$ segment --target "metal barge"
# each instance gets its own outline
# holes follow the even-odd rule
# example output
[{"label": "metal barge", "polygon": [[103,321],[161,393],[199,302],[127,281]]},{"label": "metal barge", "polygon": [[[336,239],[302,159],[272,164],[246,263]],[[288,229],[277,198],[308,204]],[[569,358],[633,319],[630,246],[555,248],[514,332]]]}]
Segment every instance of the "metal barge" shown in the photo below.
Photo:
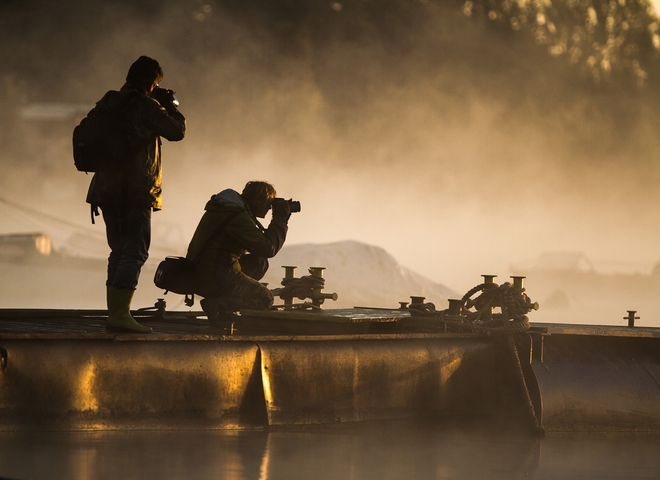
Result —
[{"label": "metal barge", "polygon": [[133,312],[139,322],[151,326],[155,332],[147,335],[106,333],[104,310],[0,310],[0,430],[35,429],[147,429],[194,428],[217,429],[321,424],[403,418],[435,418],[501,420],[538,432],[593,431],[660,432],[660,328],[530,324],[526,330],[502,337],[482,332],[428,331],[401,328],[411,316],[411,309],[354,308],[341,310],[241,312],[240,321],[227,329],[211,328],[202,312],[167,312],[161,307]]}]

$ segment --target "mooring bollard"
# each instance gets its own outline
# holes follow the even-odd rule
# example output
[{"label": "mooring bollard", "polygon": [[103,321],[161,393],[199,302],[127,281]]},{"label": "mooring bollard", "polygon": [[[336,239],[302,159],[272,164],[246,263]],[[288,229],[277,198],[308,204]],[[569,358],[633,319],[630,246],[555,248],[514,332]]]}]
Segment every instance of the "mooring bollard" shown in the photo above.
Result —
[{"label": "mooring bollard", "polygon": [[640,317],[639,316],[635,316],[636,312],[636,311],[627,310],[628,314],[626,317],[623,317],[624,321],[626,318],[628,321],[628,327],[634,327],[635,321],[636,319],[640,319]]},{"label": "mooring bollard", "polygon": [[[492,320],[493,308],[494,307],[490,306],[483,312],[482,316],[482,320],[484,321],[488,321]],[[494,278],[498,277],[496,276],[498,275],[492,275],[482,274],[482,276],[484,280],[483,284],[494,284]]]},{"label": "mooring bollard", "polygon": [[[282,284],[285,285],[288,280],[295,278],[295,273],[297,266],[282,266],[285,271],[285,275]],[[293,296],[289,296],[285,297],[282,297],[284,304],[286,310],[290,310],[292,308],[293,300]]]},{"label": "mooring bollard", "polygon": [[526,277],[524,276],[512,276],[510,277],[513,281],[513,287],[517,289],[522,289],[524,288],[523,284]]},{"label": "mooring bollard", "polygon": [[448,313],[450,315],[459,315],[461,314],[461,310],[463,306],[463,300],[461,299],[448,299],[449,304]]},{"label": "mooring bollard", "polygon": [[411,305],[422,304],[423,304],[426,298],[427,297],[421,296],[411,296]]}]

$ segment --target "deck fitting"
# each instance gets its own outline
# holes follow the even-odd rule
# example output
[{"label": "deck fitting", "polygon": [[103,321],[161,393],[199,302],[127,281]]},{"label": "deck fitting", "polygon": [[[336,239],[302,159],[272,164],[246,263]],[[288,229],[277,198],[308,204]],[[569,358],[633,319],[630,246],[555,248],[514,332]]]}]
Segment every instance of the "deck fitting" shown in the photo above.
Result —
[{"label": "deck fitting", "polygon": [[635,316],[636,312],[637,311],[634,311],[628,310],[628,315],[625,317],[623,317],[624,321],[626,318],[628,321],[628,327],[634,327],[635,321],[636,319],[640,319],[640,317],[639,316]]}]

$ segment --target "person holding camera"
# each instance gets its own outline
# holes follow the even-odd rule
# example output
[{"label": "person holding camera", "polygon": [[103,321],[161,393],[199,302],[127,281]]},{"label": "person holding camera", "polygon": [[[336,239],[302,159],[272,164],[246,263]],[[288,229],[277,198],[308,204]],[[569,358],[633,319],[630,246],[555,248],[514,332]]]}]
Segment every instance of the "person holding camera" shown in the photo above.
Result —
[{"label": "person holding camera", "polygon": [[[262,181],[249,181],[240,194],[232,189],[226,189],[211,197],[189,245],[186,257],[193,262],[195,273],[195,293],[205,298],[200,302],[212,325],[222,321],[222,315],[245,308],[263,310],[272,306],[274,298],[270,290],[259,282],[268,269],[268,258],[274,257],[284,245],[288,228],[288,222],[292,211],[300,211],[299,203],[278,198],[274,186]],[[267,229],[262,226],[257,218],[264,218],[272,207],[272,219]]]},{"label": "person holding camera", "polygon": [[164,75],[158,61],[143,55],[130,66],[125,83],[119,91],[108,91],[97,104],[97,109],[108,111],[114,116],[124,139],[124,154],[119,161],[95,173],[91,181],[86,200],[92,206],[92,221],[100,208],[106,227],[107,240],[111,251],[109,256],[106,282],[108,311],[107,328],[113,330],[146,333],[151,332],[151,328],[137,323],[130,313],[130,307],[141,269],[148,257],[151,235],[151,212],[162,209],[161,136],[172,142],[184,139],[186,126],[184,116],[177,110],[178,102],[173,91],[164,89],[158,86]]}]

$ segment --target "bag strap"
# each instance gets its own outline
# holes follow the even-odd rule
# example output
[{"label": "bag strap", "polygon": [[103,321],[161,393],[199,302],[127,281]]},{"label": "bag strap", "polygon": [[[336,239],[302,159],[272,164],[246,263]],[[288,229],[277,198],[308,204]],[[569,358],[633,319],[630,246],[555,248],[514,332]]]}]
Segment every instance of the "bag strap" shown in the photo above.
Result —
[{"label": "bag strap", "polygon": [[94,204],[90,204],[90,209],[91,223],[94,224],[95,224],[95,216],[99,216],[100,215],[99,210],[99,205]]},{"label": "bag strap", "polygon": [[196,255],[187,259],[192,262],[196,257],[200,253],[208,246],[215,235],[222,231],[238,214],[242,213],[241,209],[230,213],[220,224],[213,232],[198,251]]}]

